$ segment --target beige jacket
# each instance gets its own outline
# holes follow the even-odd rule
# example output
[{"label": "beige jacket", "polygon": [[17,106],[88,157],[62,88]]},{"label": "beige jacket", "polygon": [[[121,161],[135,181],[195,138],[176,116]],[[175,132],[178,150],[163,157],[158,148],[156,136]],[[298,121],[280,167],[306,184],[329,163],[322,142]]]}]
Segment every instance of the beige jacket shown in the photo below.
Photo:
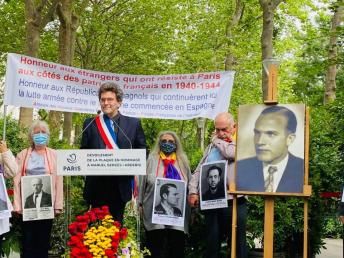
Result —
[{"label": "beige jacket", "polygon": [[4,177],[7,178],[11,178],[15,176],[18,171],[18,167],[14,156],[11,151],[12,150],[7,150],[6,152],[2,153],[0,153],[0,165],[1,163],[4,167]]},{"label": "beige jacket", "polygon": [[[56,165],[56,151],[53,149],[47,147],[46,150],[45,158],[46,174],[51,174],[52,178],[52,182],[53,188],[52,190],[54,207],[55,210],[63,210],[63,176],[57,176]],[[21,177],[26,174],[26,166],[32,152],[32,147],[23,150],[17,155],[16,159],[18,166],[18,172],[14,179],[14,202],[13,204],[15,212],[22,213],[22,208],[21,185]]]}]

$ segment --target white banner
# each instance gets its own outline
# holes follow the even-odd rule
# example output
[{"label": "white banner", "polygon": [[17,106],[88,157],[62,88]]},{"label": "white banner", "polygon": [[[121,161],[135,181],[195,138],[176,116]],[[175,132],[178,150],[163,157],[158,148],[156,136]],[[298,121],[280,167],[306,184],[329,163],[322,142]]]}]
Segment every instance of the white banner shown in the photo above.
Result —
[{"label": "white banner", "polygon": [[66,176],[77,175],[146,175],[146,149],[120,149],[116,150],[110,149],[82,149],[80,150],[74,149],[68,150],[57,150],[57,174]]},{"label": "white banner", "polygon": [[5,90],[4,104],[17,106],[70,112],[89,113],[95,113],[100,109],[97,92],[101,84],[105,82],[115,82],[124,90],[123,104],[120,110],[122,114],[135,117],[172,119],[181,120],[202,117],[213,119],[217,113],[228,111],[234,76],[234,71],[168,75],[140,75],[118,74],[87,70],[54,63],[27,56],[10,53],[7,60]]}]

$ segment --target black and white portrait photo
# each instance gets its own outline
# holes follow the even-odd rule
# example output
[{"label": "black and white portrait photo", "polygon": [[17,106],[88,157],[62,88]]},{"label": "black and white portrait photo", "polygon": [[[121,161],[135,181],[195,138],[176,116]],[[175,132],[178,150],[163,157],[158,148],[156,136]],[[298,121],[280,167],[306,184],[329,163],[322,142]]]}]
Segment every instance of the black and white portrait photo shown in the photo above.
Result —
[{"label": "black and white portrait photo", "polygon": [[201,209],[210,209],[227,207],[227,194],[225,190],[226,188],[226,184],[225,180],[227,172],[227,162],[223,160],[224,161],[219,161],[208,163],[203,164],[201,168],[200,193],[201,191]]},{"label": "black and white portrait photo", "polygon": [[51,183],[52,184],[50,175],[36,175],[32,176],[26,176],[21,178],[22,182],[22,191],[23,199],[22,197],[23,213],[23,217],[27,220],[45,219],[53,217],[53,212],[52,203],[53,203],[51,191],[52,187]]},{"label": "black and white portrait photo", "polygon": [[154,205],[152,220],[153,223],[158,224],[178,226],[183,226],[184,224],[185,205],[186,195],[186,185],[184,181],[180,180],[169,179],[163,178],[157,178],[155,185],[154,198],[153,207]]},{"label": "black and white portrait photo", "polygon": [[236,191],[239,191],[272,193],[276,192],[283,193],[302,193],[304,181],[304,144],[305,122],[305,105],[301,104],[291,104],[287,105],[244,105],[239,107],[238,126],[237,155]]},{"label": "black and white portrait photo", "polygon": [[11,217],[11,212],[10,205],[8,201],[8,198],[7,191],[4,178],[2,174],[0,174],[0,212],[0,219],[2,218],[6,218]]}]

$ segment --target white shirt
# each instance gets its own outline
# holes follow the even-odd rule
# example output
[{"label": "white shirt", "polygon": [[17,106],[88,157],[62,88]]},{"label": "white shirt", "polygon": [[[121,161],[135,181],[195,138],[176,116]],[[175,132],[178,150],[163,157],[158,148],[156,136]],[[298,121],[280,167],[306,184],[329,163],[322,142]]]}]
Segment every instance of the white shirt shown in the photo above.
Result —
[{"label": "white shirt", "polygon": [[[42,197],[42,191],[38,194],[36,195],[38,195],[37,198],[38,199],[35,198],[36,194],[33,195],[33,200],[35,204],[36,208],[40,208],[40,205]],[[36,203],[35,200],[36,199]]]},{"label": "white shirt", "polygon": [[273,192],[277,192],[276,191],[283,175],[285,169],[287,165],[289,157],[289,153],[282,161],[277,164],[272,165],[263,163],[263,165],[264,181],[268,180],[269,174],[268,170],[270,166],[274,166],[277,167],[277,171],[273,174]]}]

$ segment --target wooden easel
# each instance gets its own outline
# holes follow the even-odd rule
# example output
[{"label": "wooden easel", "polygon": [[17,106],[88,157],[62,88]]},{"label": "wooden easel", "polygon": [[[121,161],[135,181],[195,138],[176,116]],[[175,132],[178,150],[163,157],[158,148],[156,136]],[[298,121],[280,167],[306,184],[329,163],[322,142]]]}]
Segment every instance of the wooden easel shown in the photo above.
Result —
[{"label": "wooden easel", "polygon": [[[304,168],[304,184],[303,193],[270,193],[252,192],[236,191],[235,183],[231,183],[229,193],[233,195],[232,227],[231,258],[236,258],[236,240],[237,218],[237,194],[252,195],[263,195],[265,199],[264,228],[264,258],[273,258],[274,229],[274,200],[275,196],[281,196],[304,197],[304,235],[303,254],[303,258],[307,258],[308,246],[308,199],[311,195],[311,186],[308,185],[309,179],[309,109],[306,107],[305,122],[305,133]],[[271,105],[277,104],[277,82],[278,68],[277,64],[270,64],[268,67],[268,91],[267,98],[264,102],[264,104]]]}]

